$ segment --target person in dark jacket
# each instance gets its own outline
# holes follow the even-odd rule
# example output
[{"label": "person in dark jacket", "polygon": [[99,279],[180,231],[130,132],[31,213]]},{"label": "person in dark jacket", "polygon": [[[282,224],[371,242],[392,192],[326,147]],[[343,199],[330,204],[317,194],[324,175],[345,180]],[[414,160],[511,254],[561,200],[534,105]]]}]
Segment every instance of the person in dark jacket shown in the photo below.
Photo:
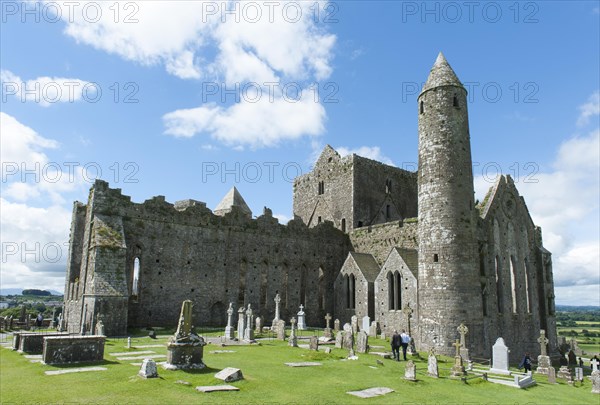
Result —
[{"label": "person in dark jacket", "polygon": [[391,343],[392,351],[394,358],[394,360],[399,361],[399,357],[400,353],[399,352],[401,344],[401,337],[397,330],[394,330],[394,332],[391,339]]},{"label": "person in dark jacket", "polygon": [[521,362],[518,367],[519,369],[524,368],[525,370],[525,372],[531,372],[532,361],[531,360],[529,353],[525,353],[525,354]]}]

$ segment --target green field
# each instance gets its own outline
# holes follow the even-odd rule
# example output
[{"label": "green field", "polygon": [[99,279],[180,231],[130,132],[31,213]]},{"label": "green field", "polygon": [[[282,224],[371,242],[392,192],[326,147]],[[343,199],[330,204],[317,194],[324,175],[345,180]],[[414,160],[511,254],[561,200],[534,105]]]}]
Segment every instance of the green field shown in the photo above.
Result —
[{"label": "green field", "polygon": [[[119,361],[111,353],[152,350],[159,354],[166,354],[166,347],[154,348],[126,349],[126,340],[108,339],[105,350],[105,371],[46,376],[43,371],[61,369],[32,362],[22,355],[5,348],[0,349],[0,402],[5,403],[135,403],[158,404],[211,403],[344,403],[373,403],[396,404],[409,402],[426,403],[569,404],[587,404],[598,403],[599,397],[591,393],[591,384],[587,377],[582,385],[570,386],[564,383],[550,386],[544,376],[534,375],[539,385],[522,390],[491,383],[478,378],[466,383],[448,378],[451,359],[440,357],[440,373],[442,378],[436,379],[427,377],[427,359],[416,359],[418,382],[408,382],[403,379],[405,363],[385,360],[379,365],[377,356],[362,353],[356,361],[345,360],[346,351],[334,348],[331,354],[288,347],[285,342],[270,340],[262,341],[261,345],[221,347],[217,345],[205,345],[204,358],[207,368],[192,372],[159,370],[160,378],[144,380],[136,376],[140,367],[129,364],[140,360]],[[237,392],[198,393],[193,387],[200,385],[217,385],[223,383],[213,375],[224,367],[236,367],[242,370],[246,380],[231,383],[241,389]],[[349,390],[359,390],[372,387],[389,387],[396,391],[381,397],[365,400],[346,394]],[[163,336],[156,340],[145,337],[133,338],[133,346],[165,343],[167,338]],[[320,361],[323,366],[299,368],[286,367],[283,362]],[[387,352],[389,343],[378,339],[370,339],[370,345],[385,346]],[[232,350],[236,353],[211,354],[212,350]],[[178,380],[188,381],[191,385],[176,384]]]},{"label": "green field", "polygon": [[[576,340],[579,347],[584,351],[586,356],[592,356],[595,354],[600,355],[600,323],[591,321],[576,321],[576,326],[557,326],[557,335],[566,337],[567,341],[574,337]],[[586,331],[588,334],[595,334],[595,336],[585,336]]]}]

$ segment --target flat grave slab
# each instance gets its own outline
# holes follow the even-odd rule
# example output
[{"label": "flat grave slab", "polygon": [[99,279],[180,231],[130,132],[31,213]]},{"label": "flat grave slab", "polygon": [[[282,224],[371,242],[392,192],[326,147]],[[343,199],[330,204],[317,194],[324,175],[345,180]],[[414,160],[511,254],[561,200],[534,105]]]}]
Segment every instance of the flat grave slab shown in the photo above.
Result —
[{"label": "flat grave slab", "polygon": [[302,367],[321,366],[322,364],[323,363],[315,362],[293,362],[291,363],[283,363],[286,365],[290,367]]},{"label": "flat grave slab", "polygon": [[128,352],[110,353],[107,353],[111,356],[124,356],[137,355],[148,354],[152,354],[157,353],[154,351],[132,351]]},{"label": "flat grave slab", "polygon": [[128,357],[118,357],[117,360],[122,361],[145,359],[167,358],[167,355],[155,354],[152,355],[130,356]]},{"label": "flat grave slab", "polygon": [[231,385],[217,385],[215,386],[197,386],[195,389],[200,392],[204,392],[206,393],[218,391],[239,391],[239,388],[236,387]]},{"label": "flat grave slab", "polygon": [[105,371],[108,369],[104,367],[82,367],[80,368],[74,368],[59,370],[55,370],[45,371],[46,376],[47,375],[56,375],[72,373],[80,372],[101,371]]},{"label": "flat grave slab", "polygon": [[42,359],[42,355],[41,354],[39,355],[24,355],[25,358],[30,359],[37,359],[41,360]]},{"label": "flat grave slab", "polygon": [[164,344],[153,344],[149,345],[141,345],[131,346],[136,349],[143,348],[155,348],[166,347],[166,345]]},{"label": "flat grave slab", "polygon": [[385,387],[373,387],[375,388],[371,388],[359,391],[350,391],[346,393],[360,398],[370,398],[385,395],[394,391],[393,389]]},{"label": "flat grave slab", "polygon": [[231,353],[235,353],[237,351],[229,350],[215,350],[208,353],[213,354]]}]

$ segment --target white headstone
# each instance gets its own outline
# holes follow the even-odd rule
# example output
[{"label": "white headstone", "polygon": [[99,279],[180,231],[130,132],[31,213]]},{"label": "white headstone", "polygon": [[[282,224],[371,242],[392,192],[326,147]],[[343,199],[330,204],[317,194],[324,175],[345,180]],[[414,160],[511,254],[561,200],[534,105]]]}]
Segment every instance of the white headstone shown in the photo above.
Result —
[{"label": "white headstone", "polygon": [[157,366],[155,361],[151,359],[144,359],[143,361],[139,372],[138,375],[144,378],[157,378],[158,376],[157,370]]},{"label": "white headstone", "polygon": [[370,326],[370,317],[368,316],[364,316],[362,319],[362,325],[361,330],[365,331],[368,333]]},{"label": "white headstone", "polygon": [[594,358],[593,357],[590,363],[592,368],[592,372],[596,371],[600,371],[599,370],[600,361],[598,359]]},{"label": "white headstone", "polygon": [[405,368],[405,379],[411,381],[416,381],[416,367],[415,363],[411,360],[409,360],[406,365]]},{"label": "white headstone", "polygon": [[439,374],[437,360],[437,359],[435,355],[436,354],[430,353],[428,357],[428,375],[432,377],[437,378],[439,377]]},{"label": "white headstone", "polygon": [[509,350],[504,341],[502,337],[499,337],[495,343],[493,347],[492,367],[490,371],[493,373],[510,375],[509,366]]},{"label": "white headstone", "polygon": [[243,379],[243,375],[240,369],[235,368],[231,367],[228,367],[215,374],[215,378],[221,379],[222,380],[226,382],[231,382],[241,380]]},{"label": "white headstone", "polygon": [[600,371],[597,370],[592,372],[590,378],[592,382],[592,390],[591,392],[596,394],[600,394]]}]

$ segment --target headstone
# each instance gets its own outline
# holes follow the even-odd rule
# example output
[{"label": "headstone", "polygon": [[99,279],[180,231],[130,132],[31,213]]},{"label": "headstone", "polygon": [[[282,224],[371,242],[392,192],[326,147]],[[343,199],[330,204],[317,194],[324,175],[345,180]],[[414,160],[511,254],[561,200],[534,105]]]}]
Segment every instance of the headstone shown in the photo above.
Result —
[{"label": "headstone", "polygon": [[386,336],[385,332],[383,332],[380,334],[380,338],[383,340],[386,340]]},{"label": "headstone", "polygon": [[575,367],[575,378],[577,381],[582,382],[583,380],[583,368],[579,367]]},{"label": "headstone", "polygon": [[316,336],[311,336],[310,339],[309,346],[309,350],[318,351],[318,345],[319,347],[318,341],[318,337]]},{"label": "headstone", "polygon": [[229,306],[227,310],[227,315],[228,319],[227,321],[227,325],[225,329],[225,339],[232,340],[234,339],[234,330],[232,324],[232,316],[234,312],[233,305],[234,304],[230,302]]},{"label": "headstone", "polygon": [[244,379],[243,375],[240,369],[231,367],[228,367],[215,374],[215,378],[223,380],[225,382],[232,382]]},{"label": "headstone", "polygon": [[347,333],[352,333],[352,327],[349,323],[345,323],[343,327],[343,331]]},{"label": "headstone", "polygon": [[340,323],[339,319],[335,319],[334,324],[334,331],[337,332],[340,330]]},{"label": "headstone", "polygon": [[367,315],[362,318],[362,323],[361,330],[368,332],[369,330],[371,321],[369,315],[368,317]]},{"label": "headstone", "polygon": [[19,319],[20,322],[25,322],[26,320],[26,309],[24,305],[22,306],[21,307]]},{"label": "headstone", "polygon": [[305,318],[305,312],[303,311],[304,307],[301,303],[300,307],[300,310],[297,314],[298,318],[298,330],[304,330],[306,329]]},{"label": "headstone", "polygon": [[367,353],[368,351],[368,335],[366,331],[362,330],[357,333],[356,351],[359,353]]},{"label": "headstone", "polygon": [[597,371],[599,371],[600,361],[596,358],[592,358],[592,359],[590,362],[592,370],[592,372]]},{"label": "headstone", "polygon": [[98,321],[96,324],[95,331],[95,335],[99,335],[104,336],[105,334],[105,328],[103,323],[102,320],[98,320]]},{"label": "headstone", "polygon": [[246,310],[246,327],[244,331],[244,340],[248,342],[250,342],[254,340],[253,317],[253,312],[251,308],[251,304],[248,304],[248,308]]},{"label": "headstone", "polygon": [[453,367],[451,369],[451,376],[456,377],[461,377],[465,375],[466,374],[462,359],[460,355],[460,351],[461,345],[459,340],[455,340],[457,341],[452,345],[455,346],[456,350]]},{"label": "headstone", "polygon": [[181,312],[176,333],[170,337],[167,346],[167,360],[164,367],[171,370],[188,369],[200,369],[205,367],[203,360],[203,348],[206,344],[203,338],[199,336],[193,331],[192,320],[192,311],[193,303],[189,300],[185,300],[182,304]]},{"label": "headstone", "polygon": [[568,358],[569,366],[575,366],[577,363],[577,359],[575,354],[573,350],[569,350],[568,354]]},{"label": "headstone", "polygon": [[149,338],[153,339],[157,339],[156,331],[153,329],[151,330],[150,330],[148,334]]},{"label": "headstone", "polygon": [[500,374],[510,374],[509,367],[509,350],[507,346],[506,346],[502,337],[499,337],[496,341],[492,349],[493,353],[492,362],[492,367],[490,372]]},{"label": "headstone", "polygon": [[350,347],[348,355],[348,359],[355,360],[359,359],[358,358],[355,353],[354,349]]},{"label": "headstone", "polygon": [[292,347],[298,347],[297,341],[296,330],[296,320],[293,316],[290,321],[291,327],[291,332],[290,336],[288,340],[288,345]]},{"label": "headstone", "polygon": [[406,365],[405,368],[405,379],[411,381],[416,381],[416,367],[415,363],[411,360],[409,360]]},{"label": "headstone", "polygon": [[356,315],[354,315],[351,317],[351,321],[352,333],[355,334],[358,332],[358,319]]},{"label": "headstone", "polygon": [[131,337],[128,337],[127,340],[127,346],[126,346],[129,350],[131,347]]},{"label": "headstone", "polygon": [[554,367],[550,366],[548,368],[548,383],[552,384],[556,384],[556,372]]},{"label": "headstone", "polygon": [[326,354],[330,354],[332,350],[331,349],[330,347],[325,347],[324,351]]},{"label": "headstone", "polygon": [[244,307],[240,307],[238,310],[238,321],[237,334],[238,340],[243,340],[244,336],[245,326],[245,311]]},{"label": "headstone", "polygon": [[[31,314],[26,314],[25,321],[25,325],[24,329],[27,330],[29,330],[31,325]],[[82,334],[84,334],[83,332]]]},{"label": "headstone", "polygon": [[276,325],[277,339],[281,340],[285,340],[286,339],[285,322],[284,320],[278,320]]},{"label": "headstone", "polygon": [[377,337],[378,325],[377,321],[373,321],[370,326],[369,329],[369,336],[372,337],[376,338]]},{"label": "headstone", "polygon": [[600,371],[597,370],[592,372],[590,378],[592,382],[592,390],[591,392],[596,394],[600,394]]},{"label": "headstone", "polygon": [[460,354],[463,360],[468,362],[469,360],[469,353],[467,348],[466,347],[466,334],[467,334],[469,330],[467,326],[462,323],[461,323],[457,329],[459,333],[460,337],[461,348],[460,349]]},{"label": "headstone", "polygon": [[[256,317],[255,322],[255,333],[262,333],[263,323],[263,321],[261,317]],[[275,322],[273,325],[273,329],[275,329]]]},{"label": "headstone", "polygon": [[157,366],[155,361],[151,359],[144,359],[141,366],[140,370],[138,374],[140,377],[147,378],[156,378],[158,377]]},{"label": "headstone", "polygon": [[557,374],[557,377],[563,379],[568,383],[572,383],[573,381],[571,370],[567,367],[569,366],[561,366]]},{"label": "headstone", "polygon": [[432,377],[437,378],[439,377],[439,373],[438,368],[437,359],[435,355],[435,351],[432,347],[429,352],[428,361],[428,375]]},{"label": "headstone", "polygon": [[332,335],[332,331],[330,327],[330,322],[332,318],[330,314],[328,312],[325,317],[326,325],[326,327],[323,332],[323,336],[328,337],[326,338],[330,338],[334,335]]},{"label": "headstone", "polygon": [[344,348],[348,350],[353,349],[354,345],[354,335],[350,332],[344,332],[343,339],[343,348]]},{"label": "headstone", "polygon": [[280,319],[280,305],[281,299],[279,295],[279,293],[278,292],[274,298],[275,306],[275,316],[272,322],[272,329],[278,327],[278,322]]},{"label": "headstone", "polygon": [[342,348],[343,344],[344,334],[346,332],[340,331],[339,330],[336,334],[335,347],[338,348]]}]

